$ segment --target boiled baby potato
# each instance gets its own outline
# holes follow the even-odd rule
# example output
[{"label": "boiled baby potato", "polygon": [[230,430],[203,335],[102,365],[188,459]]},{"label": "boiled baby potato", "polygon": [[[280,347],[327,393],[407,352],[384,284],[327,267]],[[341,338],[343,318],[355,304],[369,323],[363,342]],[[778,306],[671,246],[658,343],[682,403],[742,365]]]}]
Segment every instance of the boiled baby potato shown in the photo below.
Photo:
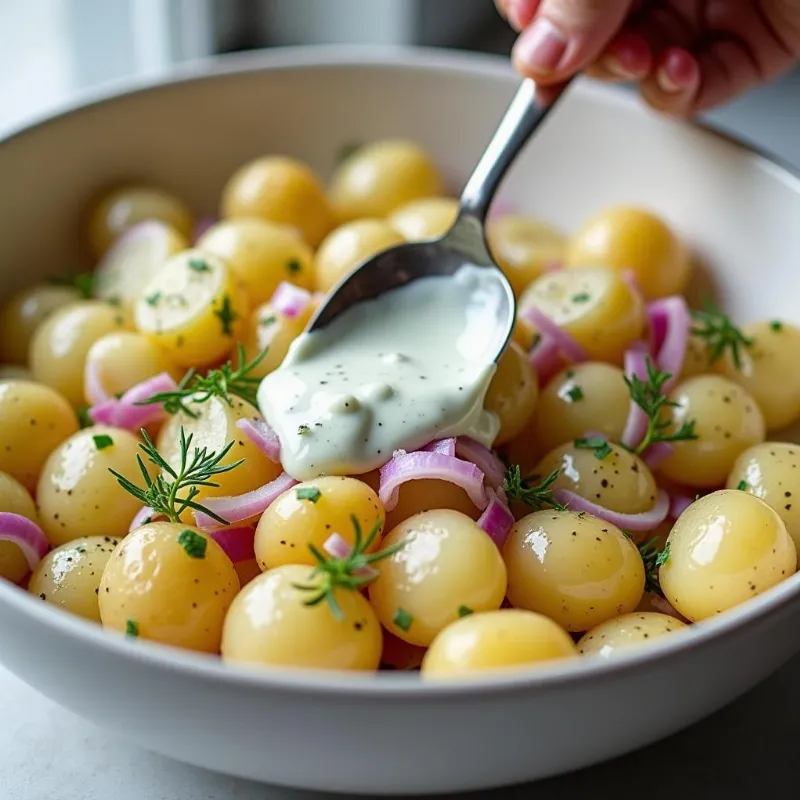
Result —
[{"label": "boiled baby potato", "polygon": [[520,215],[504,215],[490,222],[487,231],[491,252],[511,284],[516,295],[520,296],[529,285],[543,274],[548,268],[563,263],[566,247],[566,237],[550,225],[539,220]]},{"label": "boiled baby potato", "polygon": [[671,615],[651,612],[636,612],[614,618],[592,629],[581,638],[577,646],[581,655],[588,655],[611,658],[621,651],[625,651],[633,647],[644,645],[687,626]]},{"label": "boiled baby potato", "polygon": [[542,453],[546,453],[563,444],[582,437],[588,432],[595,432],[606,436],[609,441],[619,441],[625,428],[630,407],[630,394],[621,368],[610,364],[592,361],[569,366],[553,377],[541,391],[535,415],[524,446],[532,446]]},{"label": "boiled baby potato", "polygon": [[245,359],[247,364],[261,358],[248,375],[257,378],[262,378],[276,369],[284,360],[292,343],[303,331],[308,321],[308,316],[304,314],[296,317],[291,317],[276,309],[268,303],[256,309],[251,315],[244,333],[242,343],[245,350]]},{"label": "boiled baby potato", "polygon": [[800,328],[782,321],[764,321],[744,326],[740,331],[750,341],[750,345],[739,349],[739,364],[727,351],[721,363],[722,374],[743,387],[755,400],[763,415],[767,430],[777,430],[791,425],[800,418],[800,370],[797,366],[800,349]]},{"label": "boiled baby potato", "polygon": [[83,618],[100,622],[99,601],[99,588],[103,572],[120,539],[108,536],[80,537],[49,552],[33,572],[27,590],[42,600]]},{"label": "boiled baby potato", "polygon": [[[237,426],[238,421],[245,419],[262,420],[260,412],[251,404],[236,396],[225,398],[215,396],[205,399],[205,395],[201,392],[184,400],[184,405],[192,414],[181,411],[171,416],[160,429],[156,442],[159,453],[173,469],[179,468],[181,461],[181,428],[187,438],[192,437],[190,452],[197,448],[205,448],[208,454],[221,453],[231,441],[235,444],[221,461],[220,465],[231,465],[243,458],[244,462],[238,467],[213,477],[213,481],[217,486],[201,486],[195,502],[202,503],[205,498],[223,496],[237,496],[253,490],[277,478],[282,470],[281,466],[270,460]],[[187,510],[183,519],[192,519],[191,512]]]},{"label": "boiled baby potato", "polygon": [[313,251],[293,228],[261,219],[231,219],[214,224],[198,241],[195,247],[213,254],[224,260],[241,283],[252,307],[260,306],[270,300],[281,283],[286,281],[311,291],[314,287]]},{"label": "boiled baby potato", "polygon": [[186,235],[162,221],[151,219],[134,225],[116,240],[104,255],[95,272],[94,291],[99,299],[115,302],[130,310],[142,295],[146,286],[172,256],[189,247],[189,241]]},{"label": "boiled baby potato", "polygon": [[456,511],[438,510],[422,513],[408,519],[392,530],[381,543],[381,550],[399,546],[399,551],[374,565],[380,574],[369,587],[369,598],[383,626],[400,639],[417,646],[428,646],[443,629],[465,613],[498,610],[504,598],[507,580],[505,566],[496,545],[472,519]]},{"label": "boiled baby potato", "polygon": [[389,216],[388,221],[403,237],[407,242],[420,242],[438,239],[448,232],[455,222],[459,211],[459,204],[456,199],[444,197],[430,197],[413,201],[397,209]]},{"label": "boiled baby potato", "polygon": [[569,631],[584,632],[612,618],[635,610],[643,595],[645,580],[644,566],[636,546],[625,534],[612,524],[587,514],[564,511],[547,510],[533,513],[519,520],[505,544],[503,554],[508,572],[508,599],[514,607],[543,614]]},{"label": "boiled baby potato", "polygon": [[123,540],[108,562],[102,576],[99,595],[100,618],[105,627],[128,635],[201,652],[219,653],[224,618],[241,585],[233,564],[219,545],[206,534],[184,525],[164,522],[148,523],[135,530]]},{"label": "boiled baby potato", "polygon": [[715,375],[701,375],[683,381],[669,395],[670,404],[667,414],[671,430],[675,431],[694,419],[696,439],[676,442],[673,454],[658,466],[660,473],[676,483],[695,488],[713,488],[724,484],[740,454],[753,445],[763,442],[766,434],[763,416],[755,400],[745,389],[727,378]]},{"label": "boiled baby potato", "polygon": [[330,291],[356,267],[373,256],[390,248],[404,243],[403,237],[387,222],[377,219],[360,219],[344,225],[333,231],[321,244],[315,258],[316,285],[318,290],[326,293]]},{"label": "boiled baby potato", "polygon": [[135,308],[135,321],[137,329],[167,351],[170,359],[178,366],[200,368],[215,364],[230,352],[236,339],[240,336],[249,310],[248,302],[236,277],[222,259],[198,249],[183,251],[170,259],[147,285]]},{"label": "boiled baby potato", "polygon": [[97,340],[109,333],[126,329],[129,325],[122,309],[104,302],[95,300],[84,300],[62,308],[47,318],[37,330],[31,343],[30,364],[35,380],[56,390],[77,409],[88,401],[84,391],[84,377],[86,360],[89,350]]},{"label": "boiled baby potato", "polygon": [[536,375],[526,354],[518,344],[511,342],[499,360],[485,399],[485,408],[497,416],[500,423],[500,429],[495,441],[495,446],[500,446],[509,442],[519,435],[531,418],[535,410],[539,393]]},{"label": "boiled baby potato", "polygon": [[74,410],[63,396],[56,391],[42,384],[30,381],[9,380],[0,383],[0,470],[14,477],[30,491],[35,489],[41,472],[51,452],[78,430],[78,421]]},{"label": "boiled baby potato", "polygon": [[[50,455],[39,478],[36,494],[42,528],[51,544],[55,547],[80,537],[105,535],[120,538],[127,534],[131,523],[142,506],[141,502],[121,488],[110,469],[136,481],[141,481],[141,474],[136,459],[140,452],[139,439],[128,431],[105,426],[92,426],[76,433],[56,448]],[[153,476],[156,470],[145,460],[145,467]]]},{"label": "boiled baby potato", "polygon": [[[0,512],[14,514],[28,519],[38,524],[38,518],[36,508],[32,497],[21,483],[9,474],[0,471]],[[0,579],[4,579],[14,583],[20,583],[27,576],[30,571],[27,560],[20,549],[14,542],[0,541]]]},{"label": "boiled baby potato", "polygon": [[21,365],[28,363],[30,344],[37,329],[46,318],[59,309],[82,299],[79,290],[72,286],[44,283],[38,283],[23,289],[6,301],[0,308],[0,362],[8,362]]},{"label": "boiled baby potato", "polygon": [[[86,375],[92,374],[97,382],[97,389],[101,389],[107,396],[118,396],[140,383],[161,373],[167,373],[178,379],[182,376],[168,357],[166,351],[143,334],[127,331],[122,331],[107,334],[96,341],[89,350],[86,359]],[[87,385],[85,393],[89,400],[89,386]]]},{"label": "boiled baby potato", "polygon": [[159,221],[171,227],[179,235],[188,241],[191,237],[194,221],[191,213],[185,204],[175,196],[159,188],[142,185],[128,185],[116,189],[106,194],[90,212],[88,227],[89,244],[95,257],[99,258],[120,235],[139,223],[150,220]]},{"label": "boiled baby potato", "polygon": [[621,364],[625,351],[632,342],[641,338],[644,329],[645,317],[644,305],[639,295],[634,292],[617,272],[604,267],[588,267],[545,274],[527,287],[520,299],[520,313],[523,317],[529,309],[537,309],[572,336],[586,352],[590,359]]},{"label": "boiled baby potato", "polygon": [[691,260],[686,247],[664,221],[645,209],[622,206],[604,210],[586,222],[569,244],[566,255],[566,267],[579,267],[603,266],[622,272],[631,269],[646,299],[650,300],[670,295],[681,294],[685,289],[691,272]]},{"label": "boiled baby potato", "polygon": [[308,166],[298,160],[282,156],[270,156],[259,158],[244,165],[230,178],[223,190],[221,212],[224,219],[255,218],[285,225],[297,229],[312,248],[316,248],[334,226],[335,220],[323,187],[316,175]]},{"label": "boiled baby potato", "polygon": [[[386,531],[391,530],[414,515],[427,511],[446,509],[457,511],[473,519],[478,519],[481,511],[463,489],[450,481],[430,479],[420,479],[406,482],[399,488],[397,505],[386,514]],[[368,476],[361,476],[365,481]]]},{"label": "boiled baby potato", "polygon": [[270,666],[361,671],[375,671],[380,663],[382,644],[381,626],[370,604],[359,591],[341,587],[332,590],[332,597],[340,614],[336,615],[326,601],[314,605],[307,604],[321,583],[321,577],[312,573],[310,566],[286,565],[268,571],[250,582],[234,600],[225,620],[221,649],[224,661]]},{"label": "boiled baby potato", "polygon": [[668,559],[659,569],[659,582],[666,598],[673,607],[690,621],[698,622],[739,605],[774,586],[795,573],[797,566],[797,553],[795,545],[778,513],[759,498],[741,491],[722,490],[698,499],[680,516],[668,538]]},{"label": "boiled baby potato", "polygon": [[339,165],[332,179],[329,194],[333,208],[340,221],[344,222],[362,218],[383,218],[412,201],[441,195],[443,187],[442,179],[428,154],[418,144],[403,140],[385,140],[362,146]]},{"label": "boiled baby potato", "polygon": [[791,443],[777,442],[766,442],[746,449],[736,461],[727,482],[727,489],[737,489],[754,495],[764,501],[777,512],[783,521],[799,552],[800,552],[800,446]]},{"label": "boiled baby potato", "polygon": [[535,468],[531,480],[535,483],[540,482],[558,470],[558,476],[551,485],[552,489],[564,489],[569,490],[590,501],[613,511],[625,514],[637,514],[650,511],[658,500],[658,486],[649,468],[639,457],[618,445],[612,444],[598,450],[595,439],[579,439],[556,448],[544,457]]},{"label": "boiled baby potato", "polygon": [[574,658],[577,654],[574,642],[566,631],[546,616],[523,610],[506,609],[497,611],[466,616],[445,628],[432,643],[422,662],[422,675],[426,678],[457,678],[501,670],[520,669],[539,666],[566,658]]},{"label": "boiled baby potato", "polygon": [[273,502],[259,520],[255,538],[255,552],[260,568],[265,571],[272,568],[289,564],[305,564],[313,566],[316,562],[310,546],[321,552],[326,541],[335,532],[351,547],[355,544],[355,528],[351,517],[356,518],[364,539],[377,530],[369,551],[375,550],[378,546],[385,519],[385,511],[375,491],[365,483],[354,478],[341,476],[329,476],[302,483],[289,489]]}]

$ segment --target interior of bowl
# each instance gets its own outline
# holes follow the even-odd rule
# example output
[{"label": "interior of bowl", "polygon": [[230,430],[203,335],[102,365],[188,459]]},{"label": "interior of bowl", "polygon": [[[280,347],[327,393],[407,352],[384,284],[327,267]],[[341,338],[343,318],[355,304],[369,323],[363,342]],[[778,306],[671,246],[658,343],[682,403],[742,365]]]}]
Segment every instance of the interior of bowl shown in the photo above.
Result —
[{"label": "interior of bowl", "polygon": [[[188,200],[198,214],[214,214],[223,183],[241,163],[264,153],[294,154],[328,176],[343,145],[387,137],[411,137],[429,150],[457,191],[482,151],[516,87],[516,79],[503,60],[419,51],[382,53],[315,49],[236,58],[193,70],[175,80],[96,100],[10,136],[0,147],[0,296],[83,260],[79,231],[85,206],[101,187],[128,179],[152,181]],[[598,209],[619,202],[649,207],[667,219],[696,252],[700,288],[711,287],[719,302],[739,321],[776,316],[800,322],[793,290],[800,256],[800,180],[777,165],[714,133],[654,117],[620,91],[585,84],[576,86],[517,163],[502,191],[501,204],[546,219],[568,231]],[[687,642],[701,643],[735,625],[751,623],[800,594],[800,580],[796,577],[740,609],[708,623],[685,639],[664,642],[653,653],[678,652]],[[0,601],[10,601],[22,612],[64,626],[98,647],[105,643],[89,625],[70,620],[11,587],[0,585]],[[549,675],[578,673],[588,667],[584,664],[540,672],[524,680],[546,681]],[[152,657],[186,665],[192,656],[174,656],[168,648],[151,647]],[[195,658],[198,668],[223,673],[222,665]],[[316,675],[315,684],[328,687],[340,678]],[[622,657],[619,669],[646,654]],[[125,647],[124,643],[107,636],[107,647]],[[258,680],[285,680],[265,671]],[[403,679],[386,677],[399,686]]]}]

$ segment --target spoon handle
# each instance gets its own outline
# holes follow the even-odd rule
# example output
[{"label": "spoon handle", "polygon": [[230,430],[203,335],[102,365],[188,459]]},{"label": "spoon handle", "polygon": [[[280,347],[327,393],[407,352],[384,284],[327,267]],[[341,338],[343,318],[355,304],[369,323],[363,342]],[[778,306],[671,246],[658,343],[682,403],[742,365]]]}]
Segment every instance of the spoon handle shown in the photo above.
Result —
[{"label": "spoon handle", "polygon": [[484,223],[494,196],[505,174],[531,136],[546,118],[564,93],[565,85],[547,106],[536,101],[536,85],[531,79],[524,79],[485,151],[467,183],[461,197],[461,215],[469,214]]}]

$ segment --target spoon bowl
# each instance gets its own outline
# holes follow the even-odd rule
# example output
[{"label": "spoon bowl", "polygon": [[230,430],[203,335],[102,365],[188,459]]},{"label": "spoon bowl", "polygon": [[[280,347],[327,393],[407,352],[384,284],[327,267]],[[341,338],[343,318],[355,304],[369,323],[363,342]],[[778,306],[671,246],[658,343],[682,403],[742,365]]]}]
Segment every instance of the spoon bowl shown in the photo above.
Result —
[{"label": "spoon bowl", "polygon": [[511,165],[537,129],[545,120],[564,92],[559,93],[547,106],[537,102],[535,83],[525,78],[519,87],[498,128],[467,183],[461,197],[459,213],[451,229],[440,239],[427,242],[405,244],[386,250],[363,263],[341,281],[318,311],[309,327],[310,332],[321,329],[354,304],[373,299],[382,294],[428,276],[453,275],[466,265],[490,270],[497,283],[496,291],[505,301],[492,304],[495,311],[493,326],[482,333],[486,353],[490,355],[489,361],[497,361],[505,349],[514,328],[516,313],[516,301],[512,287],[492,256],[487,243],[485,225],[488,212],[498,188]]}]

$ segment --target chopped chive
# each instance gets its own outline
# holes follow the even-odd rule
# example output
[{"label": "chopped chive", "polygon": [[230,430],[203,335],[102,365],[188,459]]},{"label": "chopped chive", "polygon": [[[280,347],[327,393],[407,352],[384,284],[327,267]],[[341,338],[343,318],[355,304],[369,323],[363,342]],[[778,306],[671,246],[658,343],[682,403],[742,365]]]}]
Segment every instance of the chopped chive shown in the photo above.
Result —
[{"label": "chopped chive", "polygon": [[568,390],[566,394],[572,402],[578,402],[584,398],[584,393],[581,387],[575,386]]},{"label": "chopped chive", "polygon": [[157,305],[161,299],[163,295],[161,291],[156,291],[146,297],[145,301],[148,305],[153,306]]},{"label": "chopped chive", "polygon": [[315,487],[303,487],[296,490],[296,496],[298,500],[307,500],[315,504],[322,495],[321,491]]},{"label": "chopped chive", "polygon": [[188,261],[188,267],[192,270],[196,272],[207,272],[211,270],[208,264],[205,260],[197,258],[193,258]]},{"label": "chopped chive", "polygon": [[231,336],[233,332],[232,324],[240,317],[232,307],[230,296],[224,293],[222,300],[220,309],[214,311],[215,316],[219,318],[222,327],[222,331],[225,336]]},{"label": "chopped chive", "polygon": [[276,323],[277,319],[275,315],[270,315],[260,319],[258,324],[263,327],[267,327],[272,325]]},{"label": "chopped chive", "polygon": [[107,448],[113,446],[114,442],[111,436],[104,434],[99,434],[92,437],[95,446],[99,451]]},{"label": "chopped chive", "polygon": [[584,292],[576,294],[571,298],[574,303],[583,303],[588,302],[591,298],[591,294]]},{"label": "chopped chive", "polygon": [[199,559],[205,558],[207,546],[207,539],[194,531],[187,529],[180,533],[177,540],[179,545],[181,545],[190,558]]},{"label": "chopped chive", "polygon": [[127,637],[135,638],[139,636],[139,629],[138,625],[136,621],[132,619],[126,619],[125,633]]},{"label": "chopped chive", "polygon": [[748,489],[748,483],[743,480],[738,483],[737,488],[738,491],[747,491]]},{"label": "chopped chive", "polygon": [[603,460],[612,453],[612,449],[607,440],[601,437],[577,438],[574,443],[575,447],[579,449],[593,450],[595,458],[599,460]]},{"label": "chopped chive", "polygon": [[458,613],[459,619],[473,614],[474,613],[472,609],[462,604],[458,609]]},{"label": "chopped chive", "polygon": [[413,616],[401,608],[398,608],[393,618],[393,623],[400,629],[407,632],[413,623]]},{"label": "chopped chive", "polygon": [[302,271],[302,266],[301,262],[297,259],[290,259],[287,264],[287,269],[290,274],[296,274]]},{"label": "chopped chive", "polygon": [[93,426],[94,422],[89,413],[89,405],[83,405],[76,411],[79,424],[81,429]]},{"label": "chopped chive", "polygon": [[781,332],[783,328],[783,323],[777,320],[773,320],[770,324],[771,330],[775,332]]}]

